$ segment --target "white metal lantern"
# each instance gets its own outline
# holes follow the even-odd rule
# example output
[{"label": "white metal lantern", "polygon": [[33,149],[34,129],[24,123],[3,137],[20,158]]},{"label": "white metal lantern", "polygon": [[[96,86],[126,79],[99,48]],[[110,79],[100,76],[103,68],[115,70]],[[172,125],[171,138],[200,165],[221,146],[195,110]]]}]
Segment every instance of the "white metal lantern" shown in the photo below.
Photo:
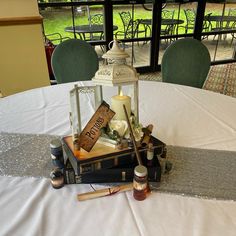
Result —
[{"label": "white metal lantern", "polygon": [[[131,109],[133,106],[133,112],[138,122],[138,74],[135,68],[131,66],[126,64],[126,58],[130,56],[123,50],[119,46],[118,42],[114,39],[112,48],[108,51],[101,57],[107,59],[107,65],[103,66],[96,72],[95,76],[92,80],[96,85],[109,86],[116,86],[118,89],[116,95],[111,98],[111,109],[116,112],[114,119],[119,120],[125,120],[125,116],[123,107],[123,103],[125,105],[129,115],[131,114]],[[133,92],[131,97],[126,95],[122,93],[122,87],[127,86],[132,86]]]},{"label": "white metal lantern", "polygon": [[76,84],[75,84],[73,89],[70,92],[70,120],[72,132],[72,136],[73,142],[77,142],[79,136],[82,130],[81,123],[81,119],[80,102],[80,98],[81,94],[94,94],[95,108],[96,110],[102,102],[101,86],[95,85],[97,86],[79,86]]}]

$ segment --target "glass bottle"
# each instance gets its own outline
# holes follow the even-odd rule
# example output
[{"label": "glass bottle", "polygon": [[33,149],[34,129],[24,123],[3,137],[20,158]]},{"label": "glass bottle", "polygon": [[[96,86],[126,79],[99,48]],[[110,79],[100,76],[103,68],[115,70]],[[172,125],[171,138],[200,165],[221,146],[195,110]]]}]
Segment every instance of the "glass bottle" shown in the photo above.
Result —
[{"label": "glass bottle", "polygon": [[62,188],[64,185],[64,177],[62,169],[58,168],[54,170],[50,173],[51,183],[52,187],[56,189]]},{"label": "glass bottle", "polygon": [[152,143],[148,143],[147,156],[147,166],[152,166],[153,159],[154,155],[154,151],[153,144]]},{"label": "glass bottle", "polygon": [[147,196],[148,190],[148,174],[147,169],[146,167],[142,165],[139,165],[135,167],[134,171],[133,188],[133,195],[136,200],[140,201],[144,200]]},{"label": "glass bottle", "polygon": [[50,142],[51,155],[52,161],[52,162],[54,166],[62,169],[64,168],[64,160],[63,153],[62,144],[60,140],[61,139],[55,139]]}]

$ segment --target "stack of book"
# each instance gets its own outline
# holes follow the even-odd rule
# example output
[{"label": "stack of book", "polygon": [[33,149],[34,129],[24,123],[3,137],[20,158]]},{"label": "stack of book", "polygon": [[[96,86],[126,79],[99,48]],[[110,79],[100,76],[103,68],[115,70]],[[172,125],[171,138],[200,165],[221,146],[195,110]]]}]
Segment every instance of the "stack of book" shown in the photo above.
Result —
[{"label": "stack of book", "polygon": [[[65,183],[69,184],[82,183],[103,183],[126,182],[133,182],[134,167],[138,165],[134,149],[130,147],[119,149],[110,143],[102,142],[97,142],[91,151],[87,152],[82,149],[78,152],[73,151],[72,136],[67,136],[62,139],[64,152],[65,164],[64,174],[65,178]],[[148,178],[150,182],[160,182],[161,176],[161,169],[159,161],[160,158],[166,158],[166,145],[151,135],[151,141],[153,145],[153,160],[147,160],[147,147],[139,147],[139,151],[144,165],[148,168]]]}]

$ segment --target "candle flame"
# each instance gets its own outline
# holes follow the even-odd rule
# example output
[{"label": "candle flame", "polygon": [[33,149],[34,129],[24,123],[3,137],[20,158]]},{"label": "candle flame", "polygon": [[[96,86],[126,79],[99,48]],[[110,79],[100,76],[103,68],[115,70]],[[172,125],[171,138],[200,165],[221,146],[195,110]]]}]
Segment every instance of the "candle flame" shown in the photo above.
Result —
[{"label": "candle flame", "polygon": [[122,90],[120,90],[119,95],[119,96],[123,96],[123,94]]}]

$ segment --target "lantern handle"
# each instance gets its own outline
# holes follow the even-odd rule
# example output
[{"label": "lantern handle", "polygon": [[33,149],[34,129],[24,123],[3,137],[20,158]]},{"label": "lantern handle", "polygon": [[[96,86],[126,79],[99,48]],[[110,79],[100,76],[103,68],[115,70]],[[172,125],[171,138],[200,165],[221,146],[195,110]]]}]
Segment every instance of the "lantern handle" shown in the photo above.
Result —
[{"label": "lantern handle", "polygon": [[[113,40],[109,42],[108,47],[110,51],[111,48],[111,43],[113,43],[115,41],[119,44],[121,43],[121,41],[114,39],[116,40]],[[122,50],[121,47],[120,49]],[[124,52],[124,49],[123,50]]]}]

